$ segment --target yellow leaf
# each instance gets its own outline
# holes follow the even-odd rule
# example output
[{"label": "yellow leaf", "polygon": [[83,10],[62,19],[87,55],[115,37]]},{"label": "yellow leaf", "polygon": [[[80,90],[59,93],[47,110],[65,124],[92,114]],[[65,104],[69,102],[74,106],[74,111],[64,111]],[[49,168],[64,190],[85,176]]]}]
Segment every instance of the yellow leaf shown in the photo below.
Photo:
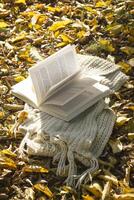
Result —
[{"label": "yellow leaf", "polygon": [[119,62],[118,64],[122,70],[124,70],[125,73],[129,72],[131,70],[131,66],[127,63],[123,62]]},{"label": "yellow leaf", "polygon": [[66,42],[62,42],[60,43],[59,43],[55,46],[58,47],[62,47],[68,44]]},{"label": "yellow leaf", "polygon": [[130,140],[134,140],[134,133],[128,133],[128,139]]},{"label": "yellow leaf", "polygon": [[22,81],[25,80],[25,77],[24,77],[20,75],[16,76],[14,79],[17,83]]},{"label": "yellow leaf", "polygon": [[12,43],[14,43],[22,40],[25,39],[27,34],[24,32],[25,33],[21,33],[14,38],[12,39]]},{"label": "yellow leaf", "polygon": [[0,111],[0,120],[1,120],[5,117],[5,113],[2,111]]},{"label": "yellow leaf", "polygon": [[116,139],[117,140],[110,140],[109,143],[112,149],[113,153],[117,153],[122,151],[123,147],[123,146],[120,140]]},{"label": "yellow leaf", "polygon": [[48,169],[38,166],[34,166],[30,165],[31,166],[25,166],[23,169],[24,172],[29,172],[42,173],[48,173]]},{"label": "yellow leaf", "polygon": [[133,55],[134,53],[134,47],[124,46],[126,47],[122,47],[120,48],[122,52],[126,53],[128,55]]},{"label": "yellow leaf", "polygon": [[66,19],[68,20],[58,21],[54,22],[49,28],[50,31],[56,31],[60,29],[65,27],[67,25],[73,22],[71,21],[73,20]]},{"label": "yellow leaf", "polygon": [[56,12],[61,12],[62,11],[61,7],[56,6],[58,7],[47,6],[48,11],[51,12],[55,13]]},{"label": "yellow leaf", "polygon": [[104,39],[100,39],[99,42],[100,47],[105,50],[109,52],[111,52],[115,51],[115,49],[109,40]]},{"label": "yellow leaf", "polygon": [[82,199],[85,200],[95,200],[95,199],[87,194],[88,195],[82,195]]},{"label": "yellow leaf", "polygon": [[5,149],[0,152],[3,153],[5,155],[11,156],[12,157],[16,157],[17,155],[10,150],[9,149]]},{"label": "yellow leaf", "polygon": [[62,42],[68,43],[66,44],[71,43],[73,42],[72,38],[65,34],[61,34],[59,37],[64,41]]},{"label": "yellow leaf", "polygon": [[15,3],[18,4],[26,4],[26,0],[16,0]]},{"label": "yellow leaf", "polygon": [[6,28],[8,25],[6,22],[2,21],[0,21],[0,29]]},{"label": "yellow leaf", "polygon": [[122,181],[119,181],[119,185],[122,192],[123,193],[134,193],[134,188],[130,188],[128,184],[126,184]]},{"label": "yellow leaf", "polygon": [[0,168],[14,169],[16,169],[16,165],[14,161],[11,159],[6,157],[4,154],[0,153]]},{"label": "yellow leaf", "polygon": [[102,193],[102,189],[100,185],[98,183],[94,183],[90,185],[84,185],[83,187],[94,195],[99,198],[100,196],[101,198]]},{"label": "yellow leaf", "polygon": [[134,193],[128,193],[126,194],[114,195],[114,200],[134,200]]},{"label": "yellow leaf", "polygon": [[109,31],[113,34],[119,34],[123,29],[123,25],[121,24],[117,24],[112,26],[110,25],[108,26],[107,31]]},{"label": "yellow leaf", "polygon": [[23,111],[20,112],[18,116],[18,121],[19,123],[23,123],[28,117],[28,112],[23,110]]},{"label": "yellow leaf", "polygon": [[47,196],[50,198],[54,197],[53,196],[53,194],[49,188],[45,185],[38,183],[39,184],[35,184],[34,187],[36,189],[42,192]]},{"label": "yellow leaf", "polygon": [[122,126],[123,125],[131,119],[132,118],[128,118],[124,116],[119,116],[116,121],[116,123],[118,126]]},{"label": "yellow leaf", "polygon": [[89,6],[84,6],[85,10],[86,10],[91,13],[93,14],[97,14],[97,11],[91,7]]},{"label": "yellow leaf", "polygon": [[95,6],[98,8],[101,7],[99,8],[103,7],[106,7],[107,5],[105,2],[100,0],[100,1],[97,2]]},{"label": "yellow leaf", "polygon": [[84,37],[86,33],[84,30],[82,30],[77,33],[77,38],[79,38],[79,39]]}]

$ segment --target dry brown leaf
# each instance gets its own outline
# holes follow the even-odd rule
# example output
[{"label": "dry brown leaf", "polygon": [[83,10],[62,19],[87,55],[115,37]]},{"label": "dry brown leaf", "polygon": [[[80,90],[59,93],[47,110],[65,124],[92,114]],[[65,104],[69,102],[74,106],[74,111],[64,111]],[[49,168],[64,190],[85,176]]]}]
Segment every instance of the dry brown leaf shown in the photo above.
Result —
[{"label": "dry brown leaf", "polygon": [[37,184],[36,185],[35,183],[34,188],[42,192],[47,196],[50,198],[54,197],[53,196],[53,193],[51,191],[47,186],[40,183]]}]

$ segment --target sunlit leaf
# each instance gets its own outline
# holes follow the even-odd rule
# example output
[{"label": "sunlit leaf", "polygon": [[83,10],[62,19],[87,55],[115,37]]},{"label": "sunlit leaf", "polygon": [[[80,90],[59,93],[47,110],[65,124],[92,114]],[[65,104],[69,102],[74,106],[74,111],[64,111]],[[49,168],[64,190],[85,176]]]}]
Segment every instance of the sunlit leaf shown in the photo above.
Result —
[{"label": "sunlit leaf", "polygon": [[128,136],[129,140],[134,140],[134,133],[128,133]]},{"label": "sunlit leaf", "polygon": [[133,68],[134,66],[134,58],[130,58],[132,59],[129,59],[128,64],[132,66]]},{"label": "sunlit leaf", "polygon": [[106,51],[110,52],[114,52],[115,50],[115,49],[109,40],[104,39],[100,39],[99,42],[100,47]]},{"label": "sunlit leaf", "polygon": [[61,12],[62,11],[61,7],[57,6],[56,7],[48,6],[47,7],[48,11],[51,12],[55,13],[56,12]]},{"label": "sunlit leaf", "polygon": [[109,180],[104,186],[104,188],[102,194],[101,200],[107,200],[110,193],[111,185]]},{"label": "sunlit leaf", "polygon": [[56,47],[62,47],[67,45],[67,43],[65,42],[61,42],[57,44]]},{"label": "sunlit leaf", "polygon": [[23,169],[24,172],[29,172],[42,173],[48,173],[48,169],[47,169],[43,167],[31,165],[27,166],[26,165]]},{"label": "sunlit leaf", "polygon": [[26,4],[26,0],[16,0],[15,3],[18,4]]},{"label": "sunlit leaf", "polygon": [[123,146],[120,140],[116,139],[117,140],[110,140],[109,143],[112,149],[113,153],[117,153],[122,151],[123,150]]},{"label": "sunlit leaf", "polygon": [[6,22],[2,21],[0,21],[0,29],[6,28],[8,25]]},{"label": "sunlit leaf", "polygon": [[25,77],[21,76],[23,75],[19,75],[14,78],[14,79],[17,83],[22,81],[25,80]]},{"label": "sunlit leaf", "polygon": [[20,112],[18,116],[18,121],[19,123],[23,123],[28,117],[28,112],[24,110]]},{"label": "sunlit leaf", "polygon": [[120,65],[121,69],[124,70],[125,73],[129,72],[131,70],[131,66],[127,63],[123,62],[119,62],[118,65]]},{"label": "sunlit leaf", "polygon": [[83,187],[94,195],[99,198],[100,196],[101,198],[102,193],[102,189],[100,185],[98,184],[100,183],[94,183],[90,185],[84,185]]},{"label": "sunlit leaf", "polygon": [[134,193],[128,193],[126,194],[114,195],[114,200],[134,200]]},{"label": "sunlit leaf", "polygon": [[49,188],[45,185],[38,183],[39,184],[35,184],[34,187],[36,189],[42,192],[47,196],[50,198],[54,197],[53,196],[53,194]]},{"label": "sunlit leaf", "polygon": [[8,149],[5,149],[1,150],[1,154],[2,153],[5,155],[13,157],[14,157],[18,156],[10,150]]},{"label": "sunlit leaf", "polygon": [[118,126],[122,126],[123,125],[131,119],[132,118],[128,118],[124,116],[121,116],[117,117],[116,123]]},{"label": "sunlit leaf", "polygon": [[5,115],[5,112],[1,111],[0,112],[0,120],[4,119]]},{"label": "sunlit leaf", "polygon": [[68,20],[58,21],[54,22],[49,28],[50,31],[56,31],[60,29],[65,27],[67,25],[73,22],[71,21],[73,20],[66,19]]},{"label": "sunlit leaf", "polygon": [[17,167],[14,161],[11,159],[7,157],[3,154],[0,154],[0,168],[14,169],[18,168]]},{"label": "sunlit leaf", "polygon": [[63,42],[68,43],[72,43],[73,41],[73,39],[67,35],[65,34],[60,34],[60,36],[59,36],[62,40]]},{"label": "sunlit leaf", "polygon": [[85,36],[86,32],[87,31],[82,30],[77,33],[77,38],[83,38]]},{"label": "sunlit leaf", "polygon": [[82,195],[82,199],[85,200],[95,200],[95,199],[87,194],[86,195]]},{"label": "sunlit leaf", "polygon": [[113,34],[119,34],[123,29],[123,25],[121,24],[118,24],[114,25],[110,25],[107,27],[107,31],[109,31]]},{"label": "sunlit leaf", "polygon": [[105,2],[101,0],[99,0],[96,4],[95,6],[98,8],[101,7],[99,8],[103,7],[106,7],[107,6],[106,2]]},{"label": "sunlit leaf", "polygon": [[22,32],[24,33],[21,33],[12,39],[12,43],[14,43],[20,41],[24,39],[26,39],[26,34],[27,36],[26,32]]},{"label": "sunlit leaf", "polygon": [[97,11],[90,6],[84,6],[85,10],[86,10],[91,13],[93,14],[97,14]]},{"label": "sunlit leaf", "polygon": [[126,53],[128,55],[133,55],[134,53],[134,47],[124,46],[126,47],[122,47],[120,48],[122,52]]}]

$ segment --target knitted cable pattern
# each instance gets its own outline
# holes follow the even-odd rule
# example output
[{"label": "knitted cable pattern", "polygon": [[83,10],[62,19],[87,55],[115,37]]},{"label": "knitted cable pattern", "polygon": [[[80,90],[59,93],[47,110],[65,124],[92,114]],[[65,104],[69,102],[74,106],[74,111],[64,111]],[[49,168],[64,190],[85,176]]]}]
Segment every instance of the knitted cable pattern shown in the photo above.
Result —
[{"label": "knitted cable pattern", "polygon": [[[28,111],[28,119],[22,124],[18,128],[19,131],[25,134],[19,149],[22,156],[26,151],[28,155],[34,155],[52,157],[54,163],[57,163],[57,175],[61,175],[65,174],[66,168],[66,164],[68,161],[68,173],[66,183],[70,185],[73,185],[76,178],[78,179],[76,186],[79,186],[83,181],[86,182],[91,179],[91,175],[98,167],[98,163],[97,159],[101,154],[112,132],[116,117],[113,112],[105,102],[104,97],[110,94],[108,93],[96,99],[96,103],[85,111],[69,122],[66,122],[62,120],[49,115],[50,114],[45,113],[33,108],[26,104],[25,106],[25,110]],[[127,76],[120,71],[118,66],[110,62],[98,57],[89,55],[78,55],[78,60],[81,67],[87,69],[89,73],[97,75],[102,75],[106,78],[101,82],[110,88],[112,92],[120,88],[123,83],[127,80]],[[77,174],[77,169],[76,160],[80,161],[81,163],[85,165],[88,169],[80,175]]]}]

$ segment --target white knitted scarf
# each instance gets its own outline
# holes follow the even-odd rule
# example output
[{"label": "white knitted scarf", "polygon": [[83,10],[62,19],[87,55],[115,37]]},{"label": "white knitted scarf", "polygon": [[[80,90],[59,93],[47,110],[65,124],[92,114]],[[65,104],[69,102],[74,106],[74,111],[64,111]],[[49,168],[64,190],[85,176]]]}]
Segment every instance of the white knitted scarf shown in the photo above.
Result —
[{"label": "white knitted scarf", "polygon": [[[98,163],[97,159],[101,154],[111,134],[116,118],[115,114],[113,112],[105,102],[105,99],[100,97],[96,103],[78,116],[70,122],[66,122],[62,120],[58,119],[31,107],[25,104],[25,110],[28,111],[28,119],[24,122],[18,128],[19,132],[25,133],[24,139],[22,141],[19,148],[21,155],[25,152],[29,155],[34,155],[52,157],[54,163],[57,163],[57,175],[64,175],[65,171],[67,171],[67,176],[66,183],[70,185],[74,184],[74,181],[77,177],[77,186],[83,182],[87,182],[91,176],[91,175],[98,167]],[[78,55],[78,59],[81,66],[88,67],[90,73],[105,76],[105,81],[104,79],[103,84],[109,86],[112,92],[119,89],[122,84],[127,80],[127,76],[120,71],[118,66],[110,62],[98,57],[89,55]],[[80,161],[84,165],[87,167],[87,170],[80,175],[77,174],[77,167],[76,160]]]}]

